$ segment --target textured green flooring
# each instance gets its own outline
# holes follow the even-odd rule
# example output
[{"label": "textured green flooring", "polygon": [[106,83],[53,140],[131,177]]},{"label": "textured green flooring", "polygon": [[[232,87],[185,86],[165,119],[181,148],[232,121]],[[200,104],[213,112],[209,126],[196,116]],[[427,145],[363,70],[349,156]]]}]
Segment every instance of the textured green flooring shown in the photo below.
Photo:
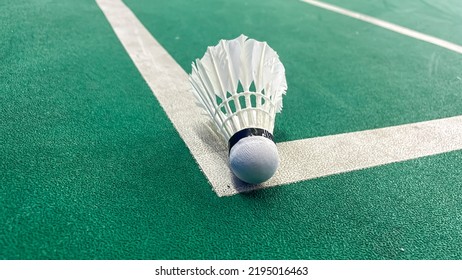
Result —
[{"label": "textured green flooring", "polygon": [[329,0],[324,1],[341,7],[382,19],[430,35],[461,45],[462,43],[462,37],[460,31],[462,28],[462,6],[458,0],[444,0],[432,1],[424,0],[418,1],[386,0],[382,1],[376,0],[371,1],[351,0],[346,1],[342,0]]},{"label": "textured green flooring", "polygon": [[[0,259],[462,259],[462,155],[460,151],[223,198],[215,195],[185,146],[119,42],[102,13],[93,1],[24,0],[0,4],[0,163]],[[202,55],[207,45],[214,44],[222,37],[231,38],[242,33],[267,41],[277,50],[286,66],[289,88],[284,111],[278,118],[276,136],[282,141],[462,114],[461,82],[455,79],[461,59],[459,55],[294,1],[248,1],[244,10],[244,2],[196,1],[181,2],[173,1],[133,1],[128,4],[184,69],[188,70],[191,60]],[[429,72],[431,56],[437,53],[440,65]]]}]

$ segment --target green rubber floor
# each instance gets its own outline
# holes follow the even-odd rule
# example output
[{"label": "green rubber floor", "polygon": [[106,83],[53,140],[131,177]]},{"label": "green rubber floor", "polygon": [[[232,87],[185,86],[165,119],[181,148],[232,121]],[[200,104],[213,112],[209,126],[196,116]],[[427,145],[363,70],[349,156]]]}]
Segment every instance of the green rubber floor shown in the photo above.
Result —
[{"label": "green rubber floor", "polygon": [[[96,2],[91,0],[19,0],[14,2],[2,1],[0,7],[0,259],[462,259],[462,150],[226,197],[217,197],[187,148],[121,44]],[[462,58],[461,54],[295,0],[180,1],[125,0],[126,4],[186,72],[191,72],[191,62],[203,55],[207,47],[242,34],[269,43],[278,53],[286,68],[288,89],[283,112],[277,117],[275,134],[280,142],[404,124],[462,115]],[[351,1],[330,0],[334,4],[462,45],[462,3],[458,0],[444,0],[430,5],[424,1]]]}]

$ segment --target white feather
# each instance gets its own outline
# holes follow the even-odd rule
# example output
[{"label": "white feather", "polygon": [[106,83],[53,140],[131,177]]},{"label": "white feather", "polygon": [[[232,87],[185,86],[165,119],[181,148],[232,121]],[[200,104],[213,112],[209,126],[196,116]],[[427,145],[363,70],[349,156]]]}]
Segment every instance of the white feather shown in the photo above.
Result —
[{"label": "white feather", "polygon": [[241,35],[234,40],[221,40],[215,47],[209,47],[203,57],[192,63],[192,72],[189,79],[192,86],[194,95],[200,105],[211,118],[224,138],[228,140],[237,131],[250,127],[256,127],[265,129],[272,133],[274,128],[275,114],[282,110],[282,96],[286,93],[287,87],[284,67],[275,51],[265,42],[260,42],[253,39],[248,39],[245,35]]}]

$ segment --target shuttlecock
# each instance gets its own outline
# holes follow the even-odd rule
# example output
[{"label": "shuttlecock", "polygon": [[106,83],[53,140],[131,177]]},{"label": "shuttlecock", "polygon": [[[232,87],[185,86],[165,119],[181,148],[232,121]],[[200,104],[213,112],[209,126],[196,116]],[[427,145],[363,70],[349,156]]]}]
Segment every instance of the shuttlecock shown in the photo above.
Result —
[{"label": "shuttlecock", "polygon": [[203,108],[215,124],[219,132],[228,143],[229,149],[229,164],[232,171],[238,178],[247,183],[256,184],[266,181],[273,176],[277,169],[280,161],[277,149],[273,139],[273,132],[276,113],[280,112],[282,108],[282,96],[286,93],[287,87],[284,67],[275,51],[265,42],[260,42],[253,39],[248,39],[244,34],[233,40],[221,40],[215,47],[209,47],[203,57],[192,63],[192,72],[189,78],[198,104]]}]

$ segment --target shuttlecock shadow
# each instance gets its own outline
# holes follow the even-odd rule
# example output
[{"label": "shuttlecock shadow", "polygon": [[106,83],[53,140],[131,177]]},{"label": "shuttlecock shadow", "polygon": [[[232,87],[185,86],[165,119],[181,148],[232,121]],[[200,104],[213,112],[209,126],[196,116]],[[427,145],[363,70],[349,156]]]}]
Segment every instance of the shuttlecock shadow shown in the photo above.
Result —
[{"label": "shuttlecock shadow", "polygon": [[222,136],[218,133],[213,124],[211,121],[206,121],[208,122],[205,122],[201,125],[196,127],[196,133],[197,137],[202,141],[209,150],[212,150],[217,153],[224,152],[227,150],[226,143]]},{"label": "shuttlecock shadow", "polygon": [[[239,180],[236,176],[234,179],[241,182],[235,182],[236,186],[236,190],[238,191],[240,196],[247,201],[253,203],[263,203],[266,207],[276,204],[281,191],[279,188],[268,188],[261,185],[256,185],[248,184]],[[270,192],[269,189],[273,189]],[[255,205],[261,205],[257,204]]]},{"label": "shuttlecock shadow", "polygon": [[261,189],[262,187],[261,185],[257,184],[250,184],[245,182],[241,180],[233,174],[232,175],[232,181],[234,185],[234,188],[240,193],[245,193],[250,192],[254,190]]}]

